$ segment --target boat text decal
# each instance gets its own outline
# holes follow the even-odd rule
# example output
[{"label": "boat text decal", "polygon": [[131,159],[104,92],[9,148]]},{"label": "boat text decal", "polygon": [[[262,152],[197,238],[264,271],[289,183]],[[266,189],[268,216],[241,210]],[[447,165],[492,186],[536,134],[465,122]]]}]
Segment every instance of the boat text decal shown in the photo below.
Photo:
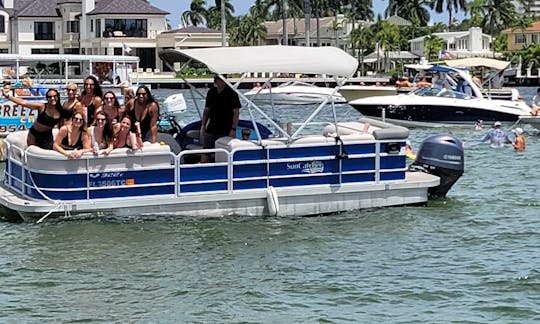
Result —
[{"label": "boat text decal", "polygon": [[320,161],[313,161],[311,162],[310,162],[287,163],[287,169],[288,171],[297,170],[301,171],[303,173],[313,174],[318,173],[323,173],[324,171],[324,163]]},{"label": "boat text decal", "polygon": [[135,180],[132,178],[126,178],[123,172],[104,172],[100,173],[93,173],[89,174],[90,179],[89,183],[91,187],[104,187],[125,186],[135,185]]}]

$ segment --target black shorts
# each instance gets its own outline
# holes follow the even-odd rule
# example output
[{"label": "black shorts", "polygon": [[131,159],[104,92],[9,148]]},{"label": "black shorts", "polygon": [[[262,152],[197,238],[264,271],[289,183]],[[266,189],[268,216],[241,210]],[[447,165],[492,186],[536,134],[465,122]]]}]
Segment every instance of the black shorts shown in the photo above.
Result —
[{"label": "black shorts", "polygon": [[52,129],[48,131],[42,132],[37,131],[33,126],[29,129],[29,133],[32,134],[38,147],[45,149],[49,149],[52,150],[54,142],[53,137]]},{"label": "black shorts", "polygon": [[205,133],[205,135],[203,141],[203,148],[206,149],[211,149],[215,148],[215,144],[216,140],[222,137],[228,136],[228,134],[217,134]]}]

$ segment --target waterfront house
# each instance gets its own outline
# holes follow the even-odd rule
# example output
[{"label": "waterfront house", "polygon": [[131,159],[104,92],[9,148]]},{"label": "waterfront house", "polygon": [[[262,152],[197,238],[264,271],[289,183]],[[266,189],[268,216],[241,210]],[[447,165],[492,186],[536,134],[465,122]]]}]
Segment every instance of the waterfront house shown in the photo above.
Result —
[{"label": "waterfront house", "polygon": [[529,45],[537,43],[540,41],[540,21],[536,21],[529,27],[525,29],[515,28],[511,28],[503,30],[500,34],[507,35],[507,51],[514,51],[523,49]]},{"label": "waterfront house", "polygon": [[[448,53],[448,58],[485,57],[493,57],[493,52],[491,46],[492,40],[491,36],[483,33],[481,28],[477,27],[473,27],[466,31],[433,33],[433,35],[440,37],[444,42],[444,53]],[[412,53],[419,56],[425,56],[426,49],[424,40],[428,36],[422,36],[409,40]],[[496,56],[500,56],[500,54],[496,52]]]}]

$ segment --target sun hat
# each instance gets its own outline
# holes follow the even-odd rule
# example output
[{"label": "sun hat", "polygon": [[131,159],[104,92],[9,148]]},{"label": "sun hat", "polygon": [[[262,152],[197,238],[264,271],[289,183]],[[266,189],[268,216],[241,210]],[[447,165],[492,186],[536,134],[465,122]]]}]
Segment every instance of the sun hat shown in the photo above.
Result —
[{"label": "sun hat", "polygon": [[502,126],[501,122],[497,121],[494,123],[494,126]]},{"label": "sun hat", "polygon": [[516,128],[511,131],[517,135],[519,135],[523,133],[523,129],[519,127]]}]

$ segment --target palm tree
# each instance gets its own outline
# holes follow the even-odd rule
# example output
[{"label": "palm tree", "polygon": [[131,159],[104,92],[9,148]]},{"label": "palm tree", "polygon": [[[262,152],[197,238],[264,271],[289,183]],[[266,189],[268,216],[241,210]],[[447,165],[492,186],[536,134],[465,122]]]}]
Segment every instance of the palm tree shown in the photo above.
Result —
[{"label": "palm tree", "polygon": [[521,15],[520,14],[512,23],[512,30],[520,30],[524,40],[524,47],[527,47],[527,39],[525,34],[525,30],[533,25],[533,18],[529,16]]},{"label": "palm tree", "polygon": [[373,33],[371,29],[366,27],[360,27],[351,31],[351,42],[353,47],[358,48],[359,60],[360,58],[361,75],[364,75],[364,54],[369,48],[373,47]]},{"label": "palm tree", "polygon": [[184,25],[188,25],[186,24],[189,23],[194,26],[197,26],[201,24],[204,24],[206,20],[206,16],[207,12],[205,6],[205,0],[192,0],[190,6],[190,10],[184,11],[181,15],[181,19]]},{"label": "palm tree", "polygon": [[466,0],[433,0],[433,8],[434,6],[436,13],[441,13],[447,10],[449,15],[448,26],[451,26],[453,21],[452,10],[456,13],[460,10],[464,11],[465,10],[467,5]]},{"label": "palm tree", "polygon": [[[515,19],[516,15],[515,7],[512,0],[485,0],[482,8],[483,10],[483,18],[481,23],[483,30],[488,29],[493,40],[494,36],[496,30],[500,30],[510,26]],[[493,46],[493,56],[495,56],[495,46]]]},{"label": "palm tree", "polygon": [[424,38],[424,42],[425,54],[428,61],[432,59],[432,58],[436,58],[437,53],[444,47],[444,40],[441,38],[435,35],[431,34],[432,35],[429,35]]},{"label": "palm tree", "polygon": [[387,8],[385,11],[385,17],[389,17],[395,15],[399,16],[410,21],[418,20],[420,26],[426,26],[430,20],[430,16],[429,9],[431,8],[432,0],[390,0]]},{"label": "palm tree", "polygon": [[389,65],[389,59],[388,54],[390,51],[394,51],[398,49],[399,39],[399,30],[398,26],[391,24],[386,21],[380,21],[380,29],[375,36],[375,38],[379,43],[379,45],[383,48],[385,67],[385,72],[388,71]]}]

